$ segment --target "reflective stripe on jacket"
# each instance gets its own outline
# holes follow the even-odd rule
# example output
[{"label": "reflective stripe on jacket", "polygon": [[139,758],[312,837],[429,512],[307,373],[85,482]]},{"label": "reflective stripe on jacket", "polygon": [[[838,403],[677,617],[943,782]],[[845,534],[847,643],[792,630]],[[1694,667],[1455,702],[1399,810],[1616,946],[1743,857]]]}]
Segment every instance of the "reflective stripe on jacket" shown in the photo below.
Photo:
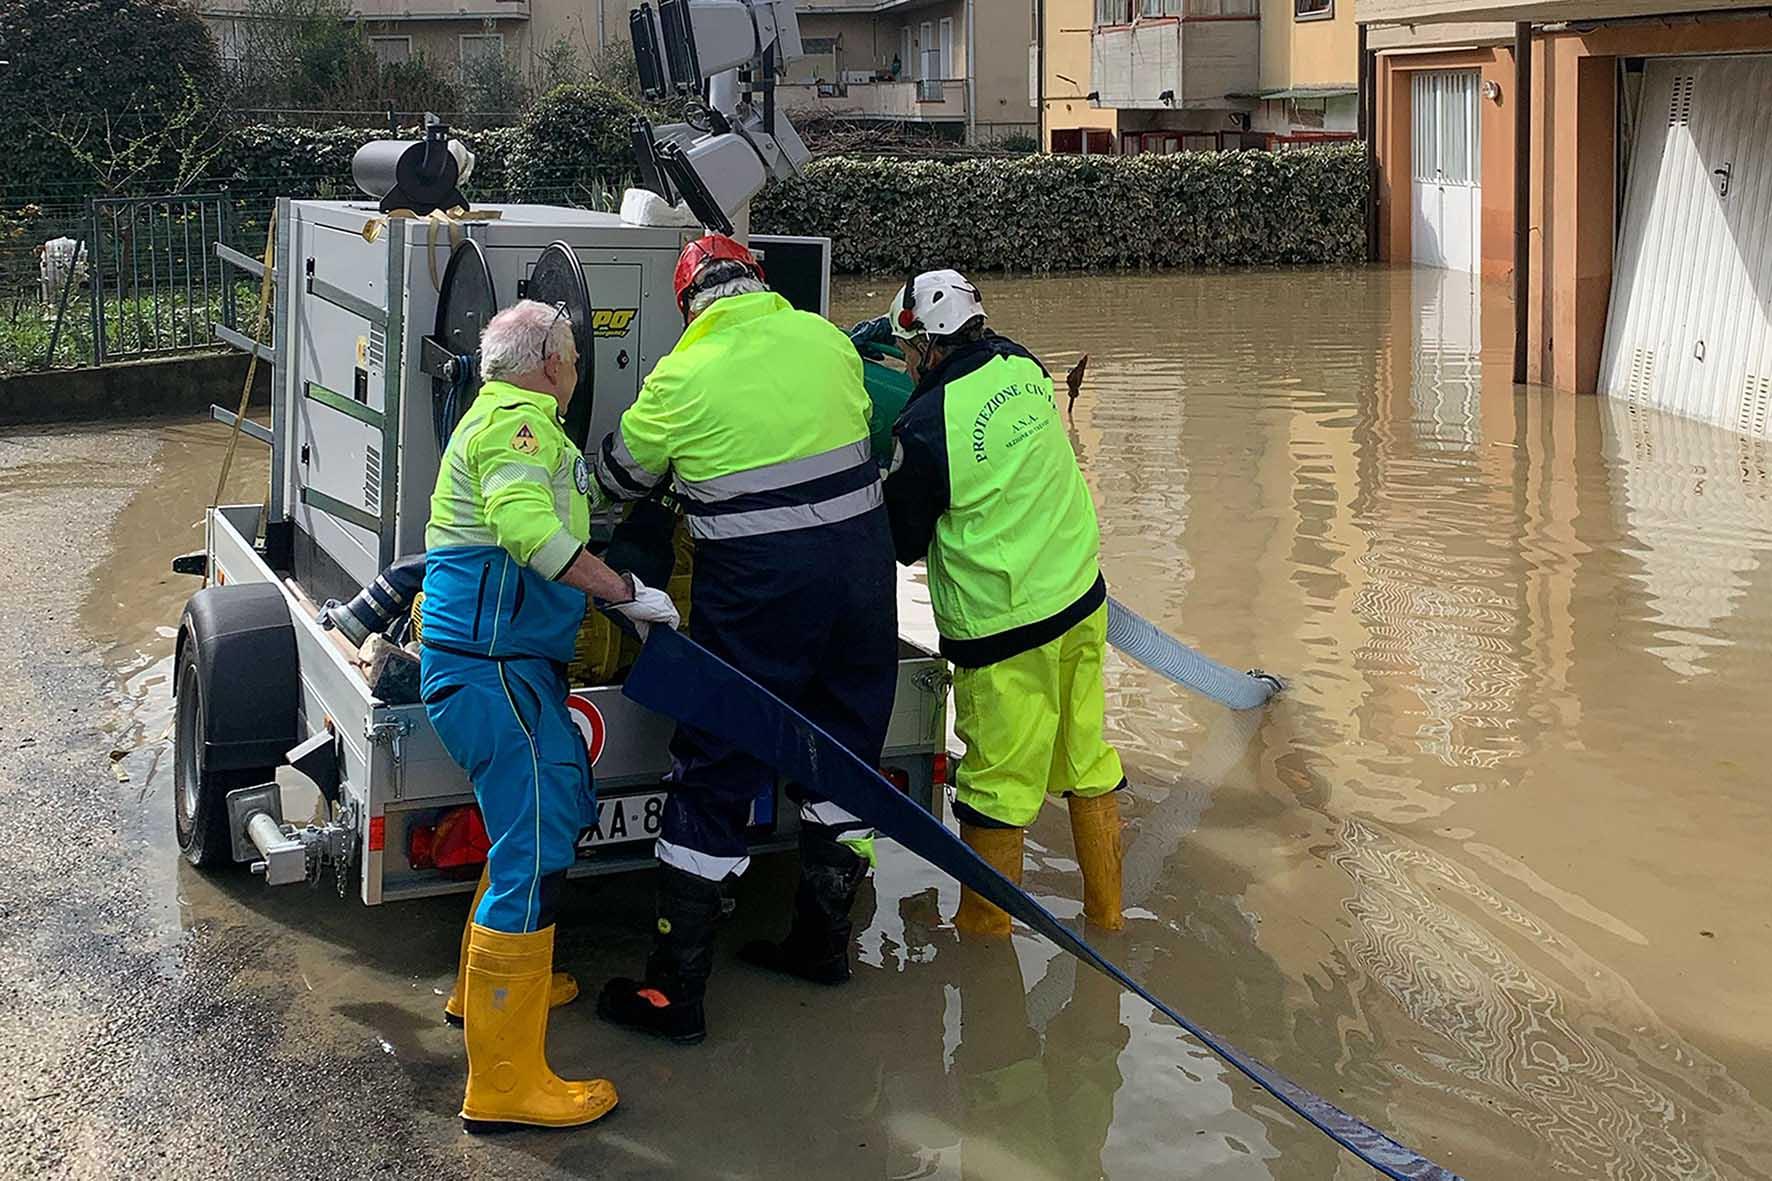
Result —
[{"label": "reflective stripe on jacket", "polygon": [[594,469],[603,491],[622,499],[640,498],[670,475],[688,516],[691,534],[699,541],[719,541],[764,535],[846,521],[882,504],[878,471],[868,444],[870,403],[863,384],[860,359],[848,337],[822,317],[796,310],[773,291],[721,298],[699,315],[645,381],[638,398],[598,450]]},{"label": "reflective stripe on jacket", "polygon": [[589,537],[591,479],[587,465],[558,424],[556,401],[550,396],[496,381],[486,383],[452,434],[440,466],[426,532],[427,557],[423,627],[424,643],[449,651],[498,658],[529,656],[568,661],[587,605],[584,593],[555,581],[575,559]]}]

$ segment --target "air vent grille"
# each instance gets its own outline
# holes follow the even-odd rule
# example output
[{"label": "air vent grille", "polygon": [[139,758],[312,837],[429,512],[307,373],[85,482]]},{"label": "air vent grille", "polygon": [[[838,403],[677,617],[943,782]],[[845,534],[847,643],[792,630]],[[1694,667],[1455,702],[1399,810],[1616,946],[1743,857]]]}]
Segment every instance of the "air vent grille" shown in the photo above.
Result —
[{"label": "air vent grille", "polygon": [[1695,88],[1695,75],[1681,75],[1675,77],[1672,84],[1668,120],[1668,127],[1689,126]]},{"label": "air vent grille", "polygon": [[379,516],[381,506],[382,456],[378,449],[372,446],[366,452],[364,491],[366,507]]}]

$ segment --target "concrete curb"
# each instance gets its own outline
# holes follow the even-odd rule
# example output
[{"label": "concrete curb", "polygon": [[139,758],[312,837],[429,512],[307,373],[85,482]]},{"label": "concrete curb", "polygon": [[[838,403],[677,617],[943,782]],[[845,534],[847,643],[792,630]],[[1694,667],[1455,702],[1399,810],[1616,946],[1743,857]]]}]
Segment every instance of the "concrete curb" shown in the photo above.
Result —
[{"label": "concrete curb", "polygon": [[[0,378],[0,427],[97,420],[111,421],[155,416],[203,414],[212,403],[237,408],[249,360],[244,354],[228,353],[153,359],[86,368],[58,370]],[[251,404],[256,407],[268,406],[270,366],[260,362]]]}]

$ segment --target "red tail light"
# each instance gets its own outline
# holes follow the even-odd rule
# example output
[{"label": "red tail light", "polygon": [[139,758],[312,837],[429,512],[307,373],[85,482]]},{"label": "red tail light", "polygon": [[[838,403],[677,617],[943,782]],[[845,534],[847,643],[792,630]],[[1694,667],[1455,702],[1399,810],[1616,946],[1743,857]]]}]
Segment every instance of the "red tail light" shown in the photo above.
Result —
[{"label": "red tail light", "polygon": [[407,853],[410,866],[415,870],[426,870],[434,868],[434,839],[435,831],[433,827],[413,825],[408,832],[408,844]]},{"label": "red tail light", "polygon": [[947,785],[951,783],[950,774],[951,770],[949,753],[941,752],[933,756],[932,763],[932,775],[934,783],[938,785]]},{"label": "red tail light", "polygon": [[882,767],[879,772],[901,792],[908,793],[910,788],[910,781],[908,773],[899,767]]}]

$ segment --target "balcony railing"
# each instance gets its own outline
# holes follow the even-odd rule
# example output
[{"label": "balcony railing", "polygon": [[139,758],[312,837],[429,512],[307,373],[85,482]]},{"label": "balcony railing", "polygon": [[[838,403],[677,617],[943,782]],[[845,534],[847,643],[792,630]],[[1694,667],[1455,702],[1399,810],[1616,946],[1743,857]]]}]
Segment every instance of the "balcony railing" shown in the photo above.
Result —
[{"label": "balcony railing", "polygon": [[1091,90],[1097,93],[1100,107],[1157,110],[1223,106],[1226,96],[1254,91],[1260,79],[1261,32],[1259,19],[1243,17],[1196,18],[1144,18],[1130,24],[1096,26],[1091,32]]},{"label": "balcony railing", "polygon": [[927,120],[948,121],[966,117],[965,86],[963,79],[838,83],[777,83],[777,100],[784,110],[810,112],[834,116],[867,119]]},{"label": "balcony railing", "polygon": [[367,20],[382,21],[461,19],[523,20],[530,16],[530,0],[353,0],[350,6],[354,14]]}]

